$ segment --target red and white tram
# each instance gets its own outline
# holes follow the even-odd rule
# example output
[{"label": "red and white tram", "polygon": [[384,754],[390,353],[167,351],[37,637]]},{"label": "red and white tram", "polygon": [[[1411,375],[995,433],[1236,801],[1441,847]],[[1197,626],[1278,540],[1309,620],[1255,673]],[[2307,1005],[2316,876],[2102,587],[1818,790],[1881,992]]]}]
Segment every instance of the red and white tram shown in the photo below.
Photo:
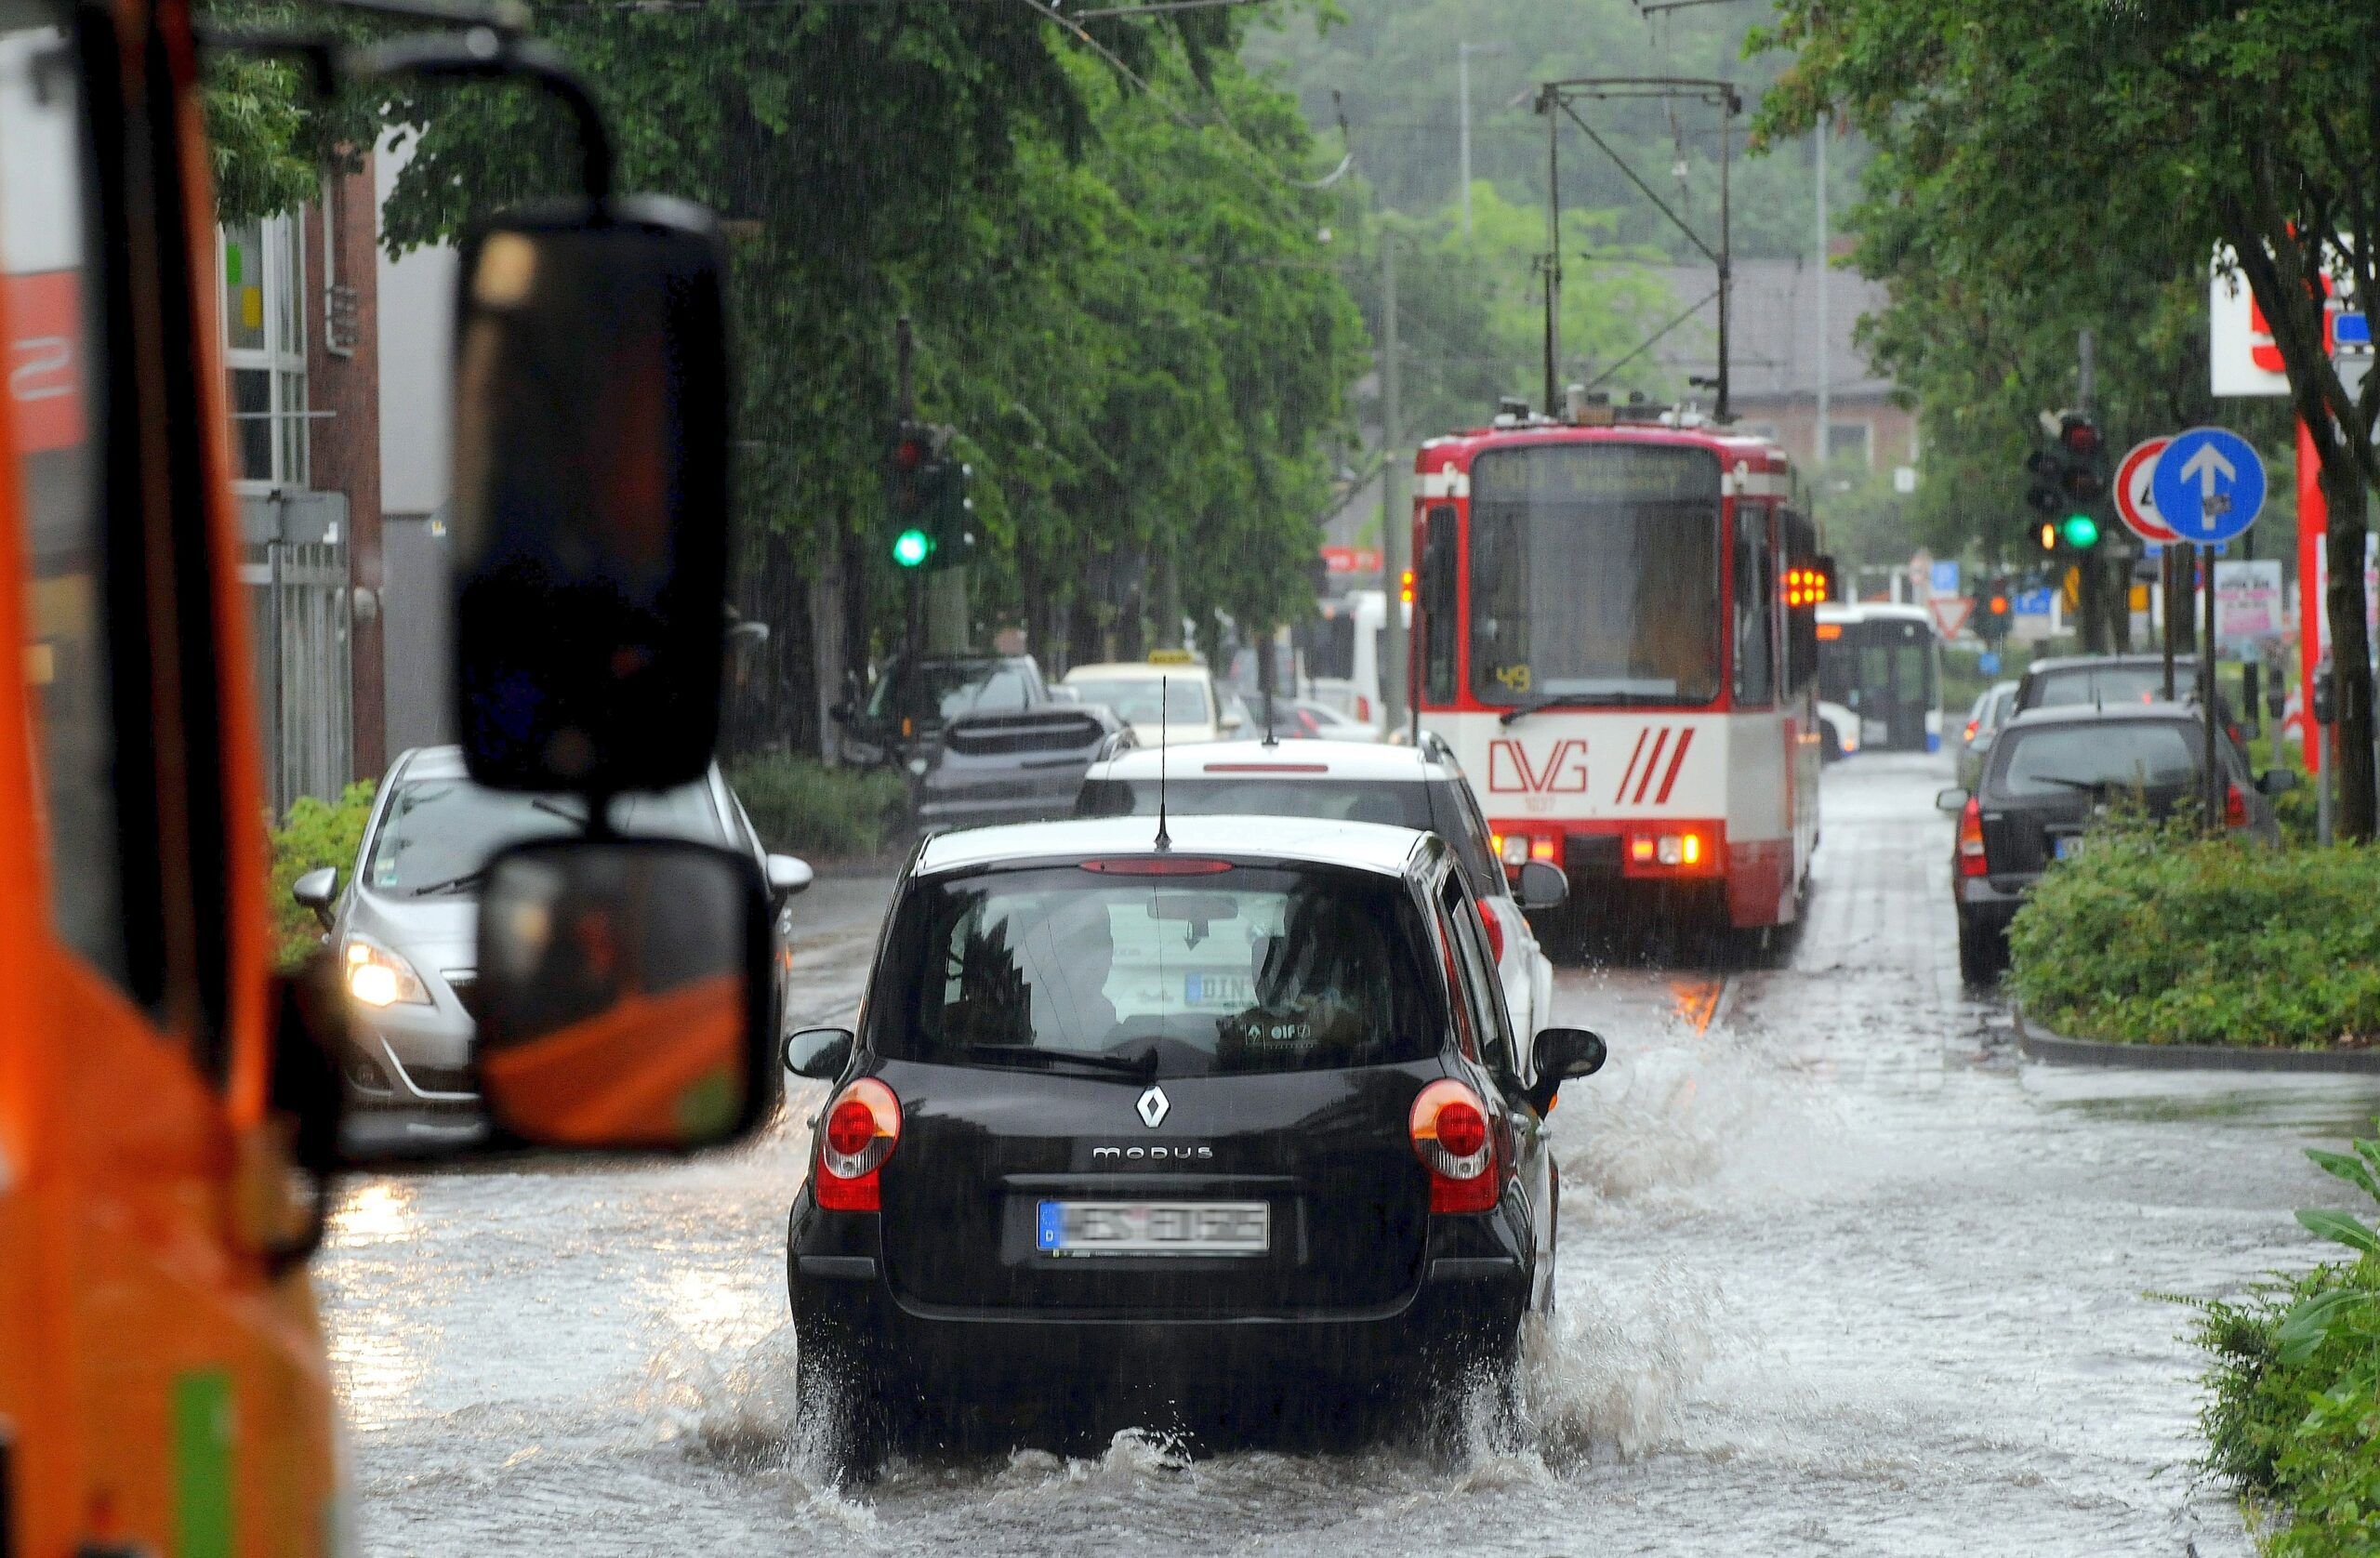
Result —
[{"label": "red and white tram", "polygon": [[1705,426],[1579,425],[1506,414],[1488,428],[1426,442],[1416,456],[1414,689],[1421,724],[1448,741],[1480,791],[1508,866],[1531,858],[1563,865],[1582,904],[1641,895],[1720,926],[1767,927],[1794,920],[1817,837],[1819,768],[1815,609],[1831,579],[1785,452],[1773,442]]}]

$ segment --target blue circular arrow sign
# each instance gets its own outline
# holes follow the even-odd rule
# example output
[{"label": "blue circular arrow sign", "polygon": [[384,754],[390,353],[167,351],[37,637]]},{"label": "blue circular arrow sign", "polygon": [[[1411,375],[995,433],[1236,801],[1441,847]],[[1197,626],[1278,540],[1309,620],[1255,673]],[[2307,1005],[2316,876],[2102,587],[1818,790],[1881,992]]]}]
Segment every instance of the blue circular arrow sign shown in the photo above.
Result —
[{"label": "blue circular arrow sign", "polygon": [[2259,516],[2268,490],[2264,463],[2252,445],[2234,433],[2221,428],[2199,428],[2175,436],[2159,456],[2151,487],[2158,517],[2184,541],[2203,544],[2222,543],[2243,534]]}]

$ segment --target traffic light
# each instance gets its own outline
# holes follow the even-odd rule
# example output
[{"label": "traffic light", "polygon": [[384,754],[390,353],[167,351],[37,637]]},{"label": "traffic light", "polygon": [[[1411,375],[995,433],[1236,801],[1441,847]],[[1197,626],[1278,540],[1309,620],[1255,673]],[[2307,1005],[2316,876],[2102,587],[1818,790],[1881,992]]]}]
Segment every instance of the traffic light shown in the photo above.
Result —
[{"label": "traffic light", "polygon": [[888,455],[887,495],[892,532],[889,553],[902,570],[961,567],[971,560],[976,542],[973,507],[971,499],[972,468],[953,456],[949,450],[956,432],[948,427],[908,422],[899,427]]},{"label": "traffic light", "polygon": [[1990,581],[1978,604],[1977,626],[1979,638],[1996,645],[2006,638],[2012,627],[2013,610],[2012,589],[2008,580],[2001,578]]},{"label": "traffic light", "polygon": [[2043,517],[2036,535],[2044,552],[2087,552],[2097,547],[2102,532],[2096,513],[2108,491],[2104,439],[2091,416],[2071,411],[2043,416],[2042,420],[2053,442],[2029,455],[2026,466],[2035,480],[2028,494],[2028,504]]}]

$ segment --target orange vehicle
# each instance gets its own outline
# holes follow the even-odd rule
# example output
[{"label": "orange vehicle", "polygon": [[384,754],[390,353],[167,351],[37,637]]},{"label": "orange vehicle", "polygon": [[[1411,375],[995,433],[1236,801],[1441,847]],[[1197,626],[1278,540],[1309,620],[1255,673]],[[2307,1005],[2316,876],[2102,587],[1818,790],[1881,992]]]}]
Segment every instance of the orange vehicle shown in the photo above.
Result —
[{"label": "orange vehicle", "polygon": [[[344,1545],[335,1399],[303,1260],[319,1239],[340,1146],[336,987],[273,973],[267,934],[264,803],[226,459],[209,192],[186,0],[0,0],[0,635],[22,645],[23,676],[0,679],[0,1555],[311,1553]],[[613,198],[600,127],[577,93],[590,170],[587,200],[468,237],[461,304],[459,673],[473,776],[503,786],[574,789],[595,799],[701,772],[715,731],[683,710],[715,707],[724,541],[724,362],[716,238],[699,213]],[[766,978],[763,892],[748,860],[636,839],[740,932],[677,958],[689,993],[712,996],[702,1054],[680,1054],[671,1028],[558,989],[570,959],[538,954],[542,919],[524,913],[482,927],[481,954],[522,1047],[482,1080],[492,1121],[471,1151],[540,1145],[690,1148],[746,1133],[774,1107],[778,1076],[751,993]],[[609,913],[620,846],[595,837],[488,866],[582,918]],[[430,37],[384,48],[375,68],[498,75],[506,62]],[[569,441],[598,420],[549,387],[596,382],[570,354],[600,360],[616,390],[602,459]],[[650,1070],[639,1109],[589,1116],[584,1054],[617,1076]],[[530,726],[471,718],[473,698],[493,684],[535,691]],[[564,580],[523,563],[566,528],[595,567]],[[572,95],[549,54],[522,67]],[[505,621],[539,620],[538,641],[508,638]],[[601,283],[606,310],[590,319],[585,288]]]}]

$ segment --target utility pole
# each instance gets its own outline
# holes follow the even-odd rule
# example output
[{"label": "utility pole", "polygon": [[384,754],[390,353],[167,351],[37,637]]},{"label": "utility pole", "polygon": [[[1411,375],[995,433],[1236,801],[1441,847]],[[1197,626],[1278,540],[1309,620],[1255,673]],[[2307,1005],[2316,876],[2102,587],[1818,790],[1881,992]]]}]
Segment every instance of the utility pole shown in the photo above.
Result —
[{"label": "utility pole", "polygon": [[1381,667],[1382,694],[1387,731],[1399,729],[1408,705],[1408,635],[1402,592],[1412,521],[1406,480],[1409,463],[1403,455],[1399,315],[1394,233],[1383,226],[1382,247],[1384,330],[1382,377],[1384,465],[1382,469],[1383,510],[1382,546],[1385,629]]},{"label": "utility pole", "polygon": [[1560,299],[1562,262],[1560,227],[1560,200],[1558,161],[1558,120],[1554,114],[1558,102],[1549,88],[1540,99],[1539,108],[1548,122],[1549,220],[1544,280],[1545,304],[1543,381],[1543,411],[1551,416],[1561,399],[1557,366],[1560,353]]},{"label": "utility pole", "polygon": [[1504,44],[1473,45],[1464,41],[1458,44],[1459,125],[1461,230],[1466,239],[1473,236],[1471,105],[1468,61],[1473,55],[1498,55],[1510,53],[1510,46]]},{"label": "utility pole", "polygon": [[1817,302],[1816,403],[1812,457],[1812,471],[1821,469],[1829,457],[1829,426],[1831,416],[1831,319],[1830,292],[1831,245],[1827,142],[1831,115],[1822,110],[1815,135],[1816,196],[1816,291]]},{"label": "utility pole", "polygon": [[[2094,654],[2107,652],[2111,646],[2109,614],[2103,570],[2096,548],[2080,553],[2074,561],[2081,576],[2078,597],[2085,651]],[[2095,337],[2092,329],[2083,326],[2078,333],[2078,371],[2075,410],[2087,418],[2093,415],[2096,374]]]}]

